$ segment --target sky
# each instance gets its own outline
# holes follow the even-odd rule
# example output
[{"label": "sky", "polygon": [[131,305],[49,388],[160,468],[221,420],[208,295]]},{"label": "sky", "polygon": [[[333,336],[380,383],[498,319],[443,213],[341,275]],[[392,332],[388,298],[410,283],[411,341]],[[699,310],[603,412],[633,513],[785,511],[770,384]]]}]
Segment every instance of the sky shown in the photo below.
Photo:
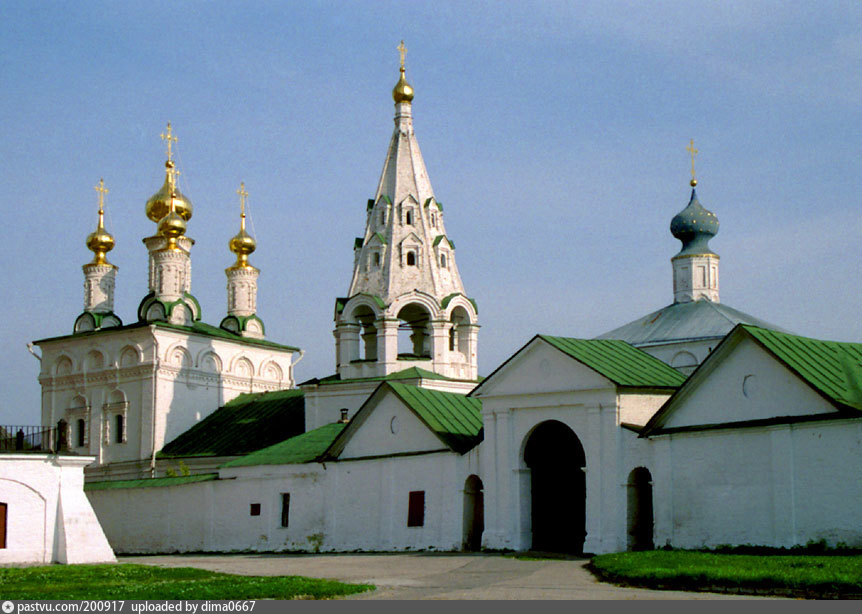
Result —
[{"label": "sky", "polygon": [[174,128],[180,188],[196,207],[186,233],[192,238],[192,291],[202,304],[203,320],[217,325],[226,312],[225,268],[234,262],[226,243],[238,231],[239,183],[246,182],[251,230],[259,245],[250,262],[261,270],[257,307],[270,339],[306,350],[295,372],[297,382],[334,373],[333,306],[347,292],[353,264],[353,239],[364,232],[366,200],[374,195],[393,126],[392,88],[398,78],[398,42],[405,39],[408,79],[415,89],[414,126],[436,196],[442,203],[465,289],[479,303],[479,373],[488,374],[537,332],[588,339],[673,302],[670,259],[680,247],[669,231],[670,219],[688,203],[691,160],[685,146],[695,139],[699,201],[718,216],[721,230],[710,245],[721,257],[721,301],[799,335],[862,342],[860,310],[862,65],[862,5],[858,1],[632,2],[337,1],[75,2],[4,0],[0,5],[0,168],[4,271],[0,365],[0,424],[40,423],[39,363],[26,349],[29,341],[68,334],[83,307],[83,265],[92,258],[84,239],[96,226],[98,179],[106,181],[106,225],[117,241],[108,259],[119,267],[114,311],[129,324],[147,290],[147,252],[140,239],[154,233],[143,204],[163,184],[165,152],[160,136],[169,120]]}]

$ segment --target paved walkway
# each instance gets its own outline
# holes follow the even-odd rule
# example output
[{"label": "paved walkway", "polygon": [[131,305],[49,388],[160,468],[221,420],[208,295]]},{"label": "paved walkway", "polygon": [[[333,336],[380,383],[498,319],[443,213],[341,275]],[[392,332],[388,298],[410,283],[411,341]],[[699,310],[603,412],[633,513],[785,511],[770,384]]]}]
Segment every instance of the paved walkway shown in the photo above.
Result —
[{"label": "paved walkway", "polygon": [[244,575],[298,575],[377,585],[377,591],[349,597],[353,599],[528,599],[601,600],[734,599],[751,598],[732,595],[624,588],[600,582],[585,568],[586,559],[556,560],[523,560],[496,554],[399,553],[393,554],[272,554],[129,556],[119,557],[120,562],[176,567],[193,567]]}]

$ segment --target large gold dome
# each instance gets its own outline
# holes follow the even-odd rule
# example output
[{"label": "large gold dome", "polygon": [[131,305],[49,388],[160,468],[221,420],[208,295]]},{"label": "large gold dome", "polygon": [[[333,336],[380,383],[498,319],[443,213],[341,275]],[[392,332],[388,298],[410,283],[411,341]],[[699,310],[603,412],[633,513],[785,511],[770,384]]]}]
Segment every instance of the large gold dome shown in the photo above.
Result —
[{"label": "large gold dome", "polygon": [[152,221],[157,223],[167,216],[171,208],[171,200],[173,200],[174,208],[176,212],[183,220],[188,221],[192,217],[193,209],[191,201],[184,196],[174,184],[173,175],[173,170],[174,166],[173,162],[169,161],[166,164],[166,177],[163,186],[147,201],[145,209],[147,217]]}]

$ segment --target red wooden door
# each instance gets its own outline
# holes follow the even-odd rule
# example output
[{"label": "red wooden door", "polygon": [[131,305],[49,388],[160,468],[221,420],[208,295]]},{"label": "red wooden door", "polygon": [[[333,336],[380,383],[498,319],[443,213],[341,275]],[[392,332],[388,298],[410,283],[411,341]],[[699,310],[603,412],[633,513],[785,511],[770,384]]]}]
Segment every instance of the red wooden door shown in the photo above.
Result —
[{"label": "red wooden door", "polygon": [[0,503],[0,549],[6,548],[6,535],[7,503]]}]

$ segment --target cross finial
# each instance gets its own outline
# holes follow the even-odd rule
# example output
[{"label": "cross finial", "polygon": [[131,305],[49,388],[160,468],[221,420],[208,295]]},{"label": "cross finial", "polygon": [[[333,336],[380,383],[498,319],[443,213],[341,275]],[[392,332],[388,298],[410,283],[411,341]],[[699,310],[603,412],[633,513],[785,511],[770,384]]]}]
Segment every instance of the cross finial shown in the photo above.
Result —
[{"label": "cross finial", "polygon": [[693,187],[695,187],[697,183],[695,172],[695,157],[700,151],[694,148],[693,139],[691,139],[689,145],[686,149],[691,155],[691,172],[692,178],[690,184]]},{"label": "cross finial", "polygon": [[241,212],[241,226],[243,230],[245,227],[245,220],[246,216],[245,212],[246,200],[248,196],[248,193],[245,189],[244,182],[241,182],[240,189],[235,192],[240,196]]},{"label": "cross finial", "polygon": [[402,40],[397,48],[399,52],[400,56],[400,68],[401,72],[405,72],[405,57],[407,50],[403,40]]},{"label": "cross finial", "polygon": [[177,143],[177,137],[173,136],[171,124],[169,121],[167,124],[166,133],[161,133],[160,138],[166,142],[167,146],[167,155],[168,161],[172,161],[172,144]]},{"label": "cross finial", "polygon": [[110,191],[104,186],[104,181],[101,177],[99,184],[93,188],[99,193],[99,210],[98,212],[100,216],[104,214],[104,195]]}]

